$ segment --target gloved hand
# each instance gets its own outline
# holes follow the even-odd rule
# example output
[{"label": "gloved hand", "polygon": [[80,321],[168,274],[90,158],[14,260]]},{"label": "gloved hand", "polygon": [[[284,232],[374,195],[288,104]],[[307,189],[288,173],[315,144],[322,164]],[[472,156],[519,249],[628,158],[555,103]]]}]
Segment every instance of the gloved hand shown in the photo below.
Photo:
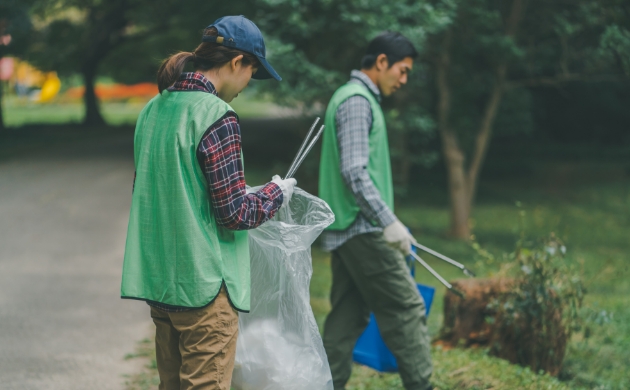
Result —
[{"label": "gloved hand", "polygon": [[389,244],[402,252],[406,257],[411,251],[411,243],[417,243],[413,236],[409,232],[407,228],[398,220],[384,228],[383,234],[385,239]]},{"label": "gloved hand", "polygon": [[283,203],[281,207],[285,207],[289,202],[293,193],[295,187],[297,183],[296,179],[293,178],[282,180],[279,175],[272,176],[272,182],[278,185],[282,191],[283,195]]}]

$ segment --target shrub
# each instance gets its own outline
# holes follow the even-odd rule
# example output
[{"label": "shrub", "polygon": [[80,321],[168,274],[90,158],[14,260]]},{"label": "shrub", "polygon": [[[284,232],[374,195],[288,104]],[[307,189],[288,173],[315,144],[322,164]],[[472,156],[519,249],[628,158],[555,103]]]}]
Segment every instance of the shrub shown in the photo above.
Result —
[{"label": "shrub", "polygon": [[490,303],[488,308],[495,314],[487,317],[487,321],[495,325],[490,344],[490,353],[521,365],[531,367],[534,372],[543,371],[556,376],[561,369],[568,339],[573,332],[580,329],[581,321],[579,310],[582,304],[585,291],[581,278],[565,261],[566,246],[552,234],[549,238],[537,241],[519,240],[515,251],[507,256],[509,260],[502,268],[498,275],[513,279],[512,288],[499,294]]}]

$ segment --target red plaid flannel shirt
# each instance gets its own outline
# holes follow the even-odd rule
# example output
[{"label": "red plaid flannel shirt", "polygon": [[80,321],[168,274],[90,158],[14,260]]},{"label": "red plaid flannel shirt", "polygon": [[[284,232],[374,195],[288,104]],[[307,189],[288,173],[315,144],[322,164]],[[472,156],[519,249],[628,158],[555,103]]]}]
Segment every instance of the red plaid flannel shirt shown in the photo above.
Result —
[{"label": "red plaid flannel shirt", "polygon": [[[208,183],[209,196],[213,206],[217,223],[231,230],[246,230],[255,228],[274,216],[276,212],[282,204],[283,198],[282,192],[277,184],[269,183],[255,193],[247,194],[241,155],[241,134],[237,116],[234,112],[228,112],[218,121],[211,125],[205,133],[197,149],[197,155],[198,161]],[[201,91],[218,95],[212,83],[200,73],[189,72],[182,74],[177,82],[168,91]]]},{"label": "red plaid flannel shirt", "polygon": [[[279,186],[274,183],[269,183],[256,192],[247,194],[241,155],[241,134],[237,115],[230,111],[206,130],[197,149],[197,158],[208,184],[209,197],[212,203],[216,221],[220,225],[232,230],[246,230],[256,228],[269,219],[273,217],[282,204],[283,200],[283,195]],[[218,95],[212,83],[200,73],[192,72],[182,74],[176,83],[167,90],[172,91],[201,91]]]}]

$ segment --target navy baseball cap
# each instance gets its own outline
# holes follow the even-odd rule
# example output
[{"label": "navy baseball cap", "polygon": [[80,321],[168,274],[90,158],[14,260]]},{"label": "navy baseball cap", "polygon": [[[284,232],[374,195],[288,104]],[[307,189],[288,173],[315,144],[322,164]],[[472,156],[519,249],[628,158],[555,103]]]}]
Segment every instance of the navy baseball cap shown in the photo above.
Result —
[{"label": "navy baseball cap", "polygon": [[227,16],[219,18],[206,28],[215,27],[218,32],[218,36],[211,36],[205,35],[201,38],[203,42],[214,42],[246,52],[255,55],[262,65],[252,77],[255,79],[266,79],[273,78],[279,81],[282,79],[265,58],[266,54],[266,50],[262,34],[258,28],[253,22],[241,15],[239,16]]}]

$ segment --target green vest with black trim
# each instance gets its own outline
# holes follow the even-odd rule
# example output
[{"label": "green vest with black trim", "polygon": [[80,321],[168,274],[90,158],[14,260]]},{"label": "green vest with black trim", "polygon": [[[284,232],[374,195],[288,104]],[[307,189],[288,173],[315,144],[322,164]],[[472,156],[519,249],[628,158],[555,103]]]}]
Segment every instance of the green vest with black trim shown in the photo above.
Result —
[{"label": "green vest with black trim", "polygon": [[250,311],[250,259],[247,232],[229,230],[217,225],[207,189],[208,184],[197,160],[197,148],[206,130],[229,111],[233,111],[229,105],[213,94],[199,91],[172,92],[164,91],[149,102],[140,114],[136,127],[134,145],[136,176],[129,221],[123,269],[121,297],[153,301],[169,305],[196,308],[209,304],[219,293],[222,283],[226,285],[231,303],[238,311]]},{"label": "green vest with black trim", "polygon": [[365,97],[371,105],[372,117],[372,125],[369,135],[369,160],[367,168],[370,177],[380,194],[382,199],[390,209],[394,211],[394,197],[390,157],[385,119],[380,104],[370,91],[365,86],[354,83],[348,83],[339,88],[332,97],[326,110],[325,123],[320,164],[319,187],[319,196],[328,203],[335,215],[335,221],[326,230],[345,230],[355,221],[360,209],[352,193],[343,180],[340,169],[340,158],[337,134],[336,115],[339,106],[350,97],[358,95]]}]

